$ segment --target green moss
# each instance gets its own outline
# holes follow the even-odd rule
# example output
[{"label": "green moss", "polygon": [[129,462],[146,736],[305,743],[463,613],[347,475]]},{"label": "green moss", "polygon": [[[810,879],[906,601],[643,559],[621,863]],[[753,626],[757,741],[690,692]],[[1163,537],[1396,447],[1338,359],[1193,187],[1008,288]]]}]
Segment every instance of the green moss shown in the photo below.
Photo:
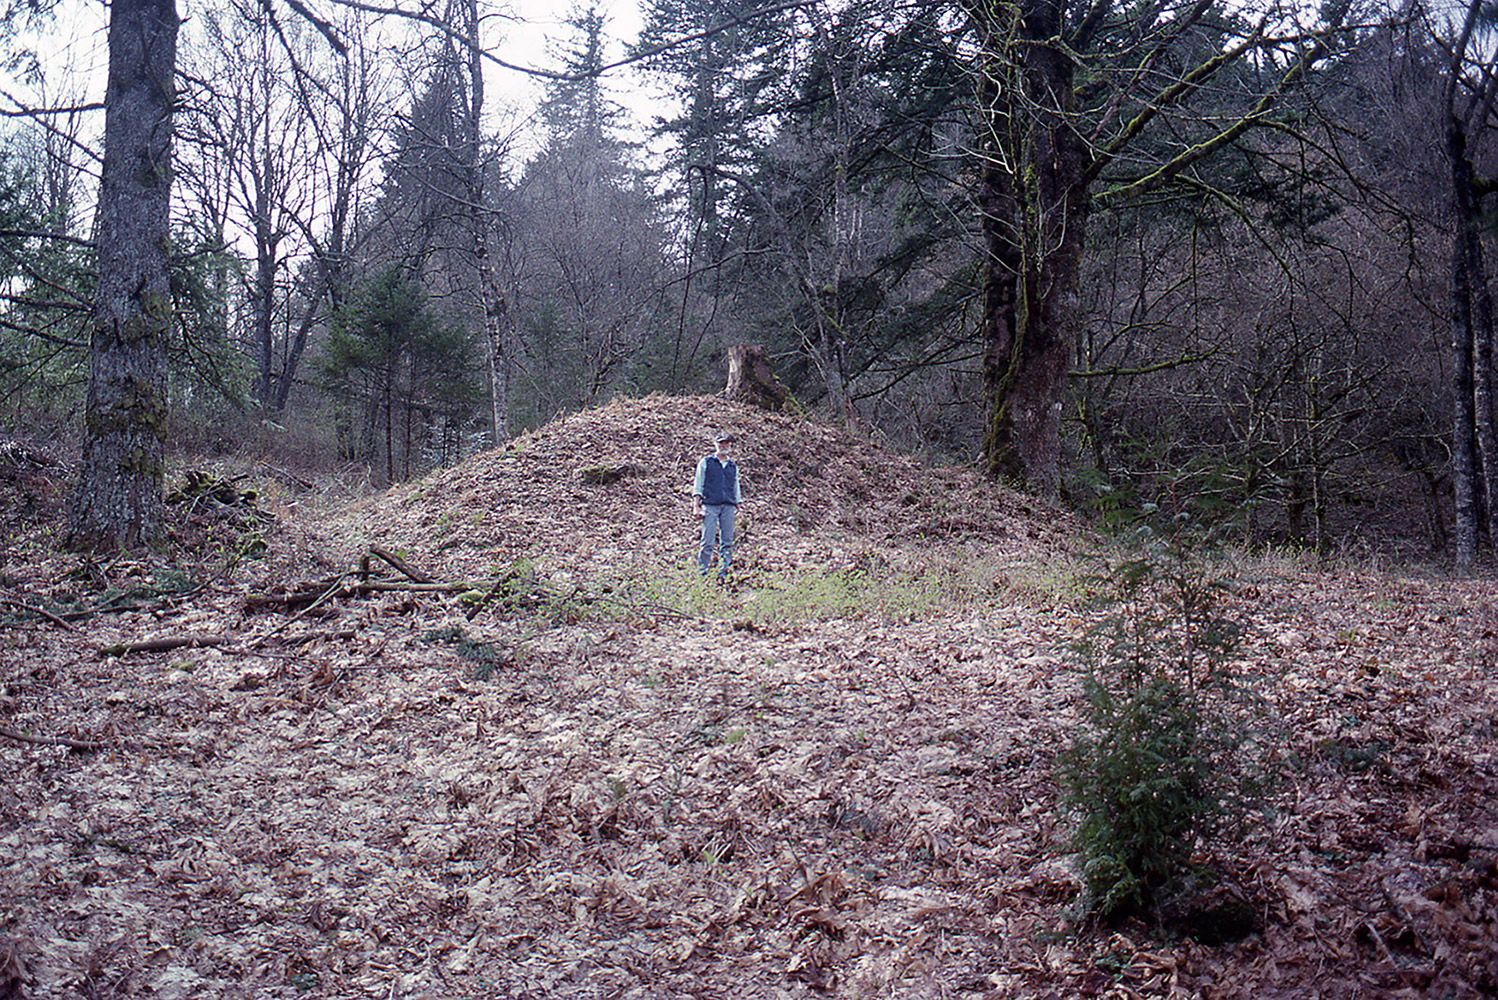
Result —
[{"label": "green moss", "polygon": [[[119,337],[121,342],[132,347],[155,340],[163,339],[170,320],[170,306],[157,301],[161,296],[143,297],[141,313],[130,317],[119,325]],[[165,308],[165,313],[152,312],[152,307],[157,310]]]},{"label": "green moss", "polygon": [[164,464],[159,455],[154,455],[144,448],[138,447],[127,452],[118,465],[119,470],[126,475],[147,479],[158,482],[164,482],[165,476]]},{"label": "green moss", "polygon": [[106,392],[102,395],[115,397],[113,404],[91,409],[85,416],[85,425],[90,435],[95,438],[122,436],[148,437],[159,442],[166,440],[169,416],[165,395],[147,383],[136,379],[123,379],[115,383],[116,392]]}]

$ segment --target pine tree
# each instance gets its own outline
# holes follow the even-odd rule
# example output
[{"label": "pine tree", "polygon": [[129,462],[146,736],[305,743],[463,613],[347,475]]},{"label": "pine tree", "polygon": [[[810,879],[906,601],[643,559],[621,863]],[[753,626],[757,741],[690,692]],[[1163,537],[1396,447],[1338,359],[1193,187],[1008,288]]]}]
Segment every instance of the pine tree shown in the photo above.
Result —
[{"label": "pine tree", "polygon": [[100,181],[98,231],[99,282],[96,296],[81,471],[74,497],[70,544],[95,550],[154,543],[162,529],[165,444],[168,418],[166,348],[172,318],[168,265],[176,40],[179,23],[174,0],[116,0],[111,7],[109,35],[109,85],[105,103],[104,163]]},{"label": "pine tree", "polygon": [[441,322],[431,309],[426,292],[398,265],[382,271],[341,315],[325,346],[320,366],[327,386],[343,407],[339,420],[346,452],[371,457],[383,456],[386,482],[407,478],[423,464],[420,454],[430,415],[441,416],[445,426],[456,426],[466,419],[477,399],[470,382],[474,350],[462,331]]}]

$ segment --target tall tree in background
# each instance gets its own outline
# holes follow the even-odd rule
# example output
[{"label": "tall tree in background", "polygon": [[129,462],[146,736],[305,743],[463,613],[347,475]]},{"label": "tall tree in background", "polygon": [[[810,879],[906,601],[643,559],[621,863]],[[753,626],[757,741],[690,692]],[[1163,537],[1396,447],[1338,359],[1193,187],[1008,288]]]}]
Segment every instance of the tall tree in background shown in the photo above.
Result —
[{"label": "tall tree in background", "polygon": [[108,86],[105,102],[104,159],[97,216],[98,270],[80,479],[74,497],[70,544],[78,548],[103,549],[154,542],[161,531],[167,410],[166,345],[171,323],[171,299],[168,269],[173,122],[178,21],[174,0],[113,0],[108,35]]},{"label": "tall tree in background", "polygon": [[668,170],[676,171],[687,202],[682,255],[685,270],[670,375],[677,385],[683,384],[700,344],[712,335],[722,342],[743,337],[741,319],[753,306],[738,302],[742,272],[731,266],[742,249],[733,242],[741,233],[735,224],[745,218],[754,197],[733,178],[743,176],[773,125],[772,114],[783,106],[794,81],[791,58],[796,42],[792,12],[786,8],[763,9],[755,0],[648,0],[643,7],[645,21],[635,51],[642,52],[677,41],[653,55],[646,64],[672,93],[683,95],[680,113],[658,123],[660,133],[672,139]]},{"label": "tall tree in background", "polygon": [[363,15],[349,14],[337,28],[350,41],[336,53],[298,19],[283,23],[262,3],[235,3],[205,12],[194,21],[190,39],[184,39],[182,78],[187,81],[177,119],[177,210],[200,242],[183,244],[183,249],[199,255],[223,248],[247,249],[245,262],[232,252],[218,252],[204,288],[225,337],[240,343],[254,368],[246,392],[262,415],[278,420],[288,403],[310,341],[347,295],[350,245],[356,238],[355,214],[389,105],[384,74],[374,67],[376,38]]},{"label": "tall tree in background", "polygon": [[287,345],[273,406],[277,414],[286,408],[315,324],[321,320],[325,326],[339,311],[353,288],[352,258],[365,233],[358,220],[360,205],[381,139],[391,119],[389,75],[383,69],[365,18],[352,14],[341,33],[349,42],[347,55],[331,62],[327,79],[298,88],[298,112],[308,117],[320,153],[311,166],[314,194],[306,212],[291,217],[311,255],[300,277],[301,311]]},{"label": "tall tree in background", "polygon": [[284,327],[286,270],[298,232],[289,220],[305,214],[312,194],[311,169],[322,153],[309,139],[311,113],[297,108],[296,91],[311,54],[300,36],[300,21],[283,26],[274,21],[269,6],[233,4],[207,15],[205,44],[199,47],[214,61],[217,78],[199,123],[214,132],[227,174],[226,196],[232,207],[229,217],[242,228],[253,253],[243,295],[255,363],[254,398],[264,416],[276,413],[277,386],[285,366],[285,350],[277,331]]},{"label": "tall tree in background", "polygon": [[530,377],[525,380],[538,420],[588,404],[632,381],[654,387],[657,371],[668,352],[658,335],[665,319],[664,300],[666,235],[643,170],[635,165],[635,149],[619,137],[617,126],[624,111],[610,96],[598,74],[604,60],[604,19],[595,8],[576,8],[566,21],[573,34],[557,46],[562,78],[549,82],[541,114],[546,144],[528,165],[514,192],[519,297],[525,306],[525,345]]},{"label": "tall tree in background", "polygon": [[[981,165],[976,194],[986,247],[983,308],[984,376],[986,397],[985,470],[1046,495],[1059,490],[1062,398],[1071,362],[1078,280],[1089,216],[1098,205],[1116,205],[1185,181],[1209,158],[1271,120],[1270,113],[1291,85],[1329,51],[1322,39],[1345,18],[1346,5],[1330,10],[1330,24],[1272,33],[1286,22],[1279,6],[1257,12],[1222,8],[1213,0],[1127,6],[1104,0],[1074,6],[1058,0],[961,1],[976,40],[976,154]],[[1206,96],[1211,98],[1210,114],[1197,110]],[[1233,87],[1217,87],[1227,77]]]},{"label": "tall tree in background", "polygon": [[483,136],[484,64],[479,0],[455,0],[466,60],[468,86],[461,127],[465,189],[465,208],[473,275],[469,293],[482,330],[483,341],[487,349],[492,443],[498,446],[510,437],[509,416],[514,347],[513,320],[508,296],[501,284],[490,249],[495,222],[487,197],[488,156]]},{"label": "tall tree in background", "polygon": [[[794,89],[748,174],[733,178],[752,197],[746,209],[755,224],[744,245],[744,268],[764,286],[759,336],[775,349],[802,359],[788,371],[807,370],[806,400],[824,399],[838,418],[863,422],[856,403],[880,395],[890,379],[900,382],[929,362],[934,344],[962,325],[952,314],[916,306],[943,300],[945,287],[960,283],[973,249],[967,238],[968,205],[959,195],[964,136],[959,115],[972,91],[951,47],[924,17],[894,27],[873,3],[810,5],[803,10],[805,43],[795,62]],[[877,365],[883,386],[854,385]],[[927,267],[950,275],[939,284],[915,273]]]},{"label": "tall tree in background", "polygon": [[1482,198],[1494,190],[1493,180],[1479,175],[1474,161],[1480,141],[1493,127],[1494,104],[1498,97],[1498,69],[1495,65],[1491,40],[1480,37],[1491,29],[1492,7],[1481,0],[1470,0],[1448,58],[1443,104],[1444,148],[1450,172],[1452,238],[1450,291],[1451,303],[1453,424],[1452,431],[1452,472],[1455,495],[1455,538],[1457,563],[1466,567],[1475,563],[1479,536],[1484,525],[1492,535],[1498,503],[1498,439],[1494,426],[1493,371],[1494,327],[1493,304],[1483,251],[1483,232],[1491,223],[1483,214]]},{"label": "tall tree in background", "polygon": [[482,47],[477,33],[479,10],[474,0],[449,0],[446,8],[447,28],[425,43],[430,56],[412,106],[397,129],[379,205],[381,240],[371,251],[401,262],[432,294],[435,306],[445,312],[448,323],[465,325],[487,347],[493,440],[508,437],[508,396],[512,354],[509,301],[492,261],[491,244],[496,224],[490,185],[495,145],[485,140],[482,127],[483,103]]}]

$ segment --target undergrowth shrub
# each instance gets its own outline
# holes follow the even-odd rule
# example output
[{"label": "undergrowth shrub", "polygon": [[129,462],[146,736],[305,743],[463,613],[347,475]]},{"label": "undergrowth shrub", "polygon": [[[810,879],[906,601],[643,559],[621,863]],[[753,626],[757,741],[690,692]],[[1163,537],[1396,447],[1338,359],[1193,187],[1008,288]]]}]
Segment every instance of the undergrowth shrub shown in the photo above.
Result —
[{"label": "undergrowth shrub", "polygon": [[1242,820],[1262,791],[1262,704],[1233,669],[1233,656],[1244,633],[1244,616],[1231,605],[1232,577],[1209,535],[1198,531],[1183,516],[1162,532],[1143,525],[1129,539],[1131,553],[1096,578],[1100,613],[1073,648],[1081,674],[1083,697],[1081,725],[1061,763],[1065,797],[1077,824],[1072,838],[1086,888],[1084,908],[1105,919],[1157,906],[1186,882],[1195,848],[1223,822]]}]

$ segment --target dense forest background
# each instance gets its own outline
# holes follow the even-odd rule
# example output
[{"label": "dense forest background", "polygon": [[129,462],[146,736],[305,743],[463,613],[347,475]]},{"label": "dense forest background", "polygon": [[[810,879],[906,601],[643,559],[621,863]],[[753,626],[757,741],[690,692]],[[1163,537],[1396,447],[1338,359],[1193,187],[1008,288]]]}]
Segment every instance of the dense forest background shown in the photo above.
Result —
[{"label": "dense forest background", "polygon": [[[245,450],[314,468],[357,462],[377,485],[408,479],[556,417],[622,395],[718,391],[731,344],[761,343],[801,406],[939,463],[965,463],[1097,512],[1204,500],[1247,539],[1318,547],[1375,545],[1477,558],[1494,492],[1491,308],[1486,287],[1495,54],[1488,8],[1427,4],[1113,3],[818,0],[768,5],[738,0],[648,0],[628,64],[661,95],[644,136],[621,105],[608,24],[595,6],[572,10],[534,116],[517,118],[485,103],[489,80],[526,77],[488,54],[507,21],[473,0],[410,6],[237,2],[182,12],[170,113],[170,288],[173,320],[163,342],[171,448],[191,454]],[[0,433],[69,454],[98,427],[85,417],[99,322],[102,106],[85,86],[17,58],[31,94],[73,95],[56,101],[7,96],[0,185]]]}]

